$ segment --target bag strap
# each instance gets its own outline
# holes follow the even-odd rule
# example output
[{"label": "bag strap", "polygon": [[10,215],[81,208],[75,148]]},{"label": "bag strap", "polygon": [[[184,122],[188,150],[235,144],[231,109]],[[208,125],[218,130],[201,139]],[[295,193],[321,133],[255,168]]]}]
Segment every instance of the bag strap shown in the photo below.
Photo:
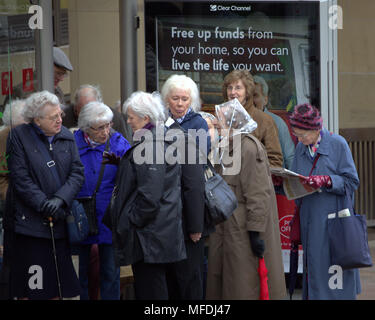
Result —
[{"label": "bag strap", "polygon": [[310,172],[309,175],[309,177],[312,173],[312,171],[313,171],[320,156],[320,154],[318,153],[315,158]]},{"label": "bag strap", "polygon": [[[102,163],[101,166],[98,180],[96,186],[95,190],[94,191],[93,195],[94,197],[99,188],[104,174],[105,164]],[[106,144],[105,149],[106,152],[108,152],[110,144],[110,137],[109,137]]]},{"label": "bag strap", "polygon": [[35,137],[35,141],[36,143],[39,147],[40,151],[44,158],[46,162],[47,167],[51,169],[52,170],[50,170],[56,180],[59,184],[60,186],[62,185],[61,180],[56,168],[56,164],[52,157],[51,153],[48,151],[47,147],[40,138],[35,131],[35,129],[31,127],[30,130]]},{"label": "bag strap", "polygon": [[[320,156],[319,152],[314,159],[312,167],[310,171],[309,175],[310,177],[313,171],[316,166],[316,164]],[[303,197],[302,197],[297,209],[298,211],[301,206],[303,199]]]}]

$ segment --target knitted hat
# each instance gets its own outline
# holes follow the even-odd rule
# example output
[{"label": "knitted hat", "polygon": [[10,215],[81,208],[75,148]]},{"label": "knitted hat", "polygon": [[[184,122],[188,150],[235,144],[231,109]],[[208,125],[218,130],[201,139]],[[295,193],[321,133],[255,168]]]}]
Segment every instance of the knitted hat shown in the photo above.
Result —
[{"label": "knitted hat", "polygon": [[322,123],[323,121],[317,108],[308,104],[303,104],[295,106],[293,113],[290,117],[290,126],[295,127],[305,130],[320,130],[322,127]]}]

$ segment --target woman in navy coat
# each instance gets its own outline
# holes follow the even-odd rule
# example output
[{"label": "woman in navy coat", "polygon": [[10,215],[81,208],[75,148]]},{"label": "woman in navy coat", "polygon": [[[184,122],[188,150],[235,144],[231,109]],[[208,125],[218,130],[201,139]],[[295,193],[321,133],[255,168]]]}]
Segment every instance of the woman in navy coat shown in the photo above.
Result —
[{"label": "woman in navy coat", "polygon": [[[305,104],[296,106],[290,120],[293,132],[299,142],[296,148],[292,171],[308,176],[313,165],[314,159],[319,155],[316,165],[306,183],[320,191],[306,196],[296,201],[300,208],[300,217],[301,237],[304,254],[303,255],[303,299],[355,299],[360,292],[360,281],[358,269],[338,270],[331,268],[329,244],[327,226],[328,214],[337,212],[338,197],[344,196],[347,189],[352,196],[359,185],[359,180],[351,152],[345,139],[322,128],[322,119],[317,108]],[[342,285],[333,286],[331,277]]]},{"label": "woman in navy coat", "polygon": [[[84,180],[83,168],[72,133],[62,125],[62,112],[58,98],[53,94],[45,91],[32,94],[27,100],[23,115],[27,124],[23,124],[11,130],[7,140],[8,167],[10,174],[10,179],[6,203],[6,211],[4,219],[5,238],[4,249],[4,268],[10,267],[10,279],[11,297],[21,299],[53,299],[59,297],[59,286],[63,297],[73,297],[79,295],[79,282],[73,267],[70,249],[66,233],[65,220],[66,214],[75,196],[80,189]],[[47,218],[52,218],[55,243],[54,251],[51,239],[52,234]],[[54,256],[55,250],[57,261],[57,271],[59,275],[59,285]]]},{"label": "woman in navy coat", "polygon": [[[111,129],[113,114],[110,108],[101,102],[93,102],[86,104],[79,115],[78,122],[79,130],[75,132],[75,137],[79,152],[80,157],[85,169],[85,181],[82,188],[76,198],[82,198],[92,196],[96,187],[106,145],[109,143],[107,151],[121,157],[131,146],[124,137],[119,133]],[[97,235],[91,236],[83,242],[80,248],[79,263],[79,272],[81,287],[81,300],[88,299],[88,274],[91,244],[98,244],[100,263],[100,295],[102,300],[115,300],[120,298],[120,269],[115,266],[113,255],[112,240],[112,233],[102,222],[104,214],[109,204],[114,186],[115,179],[117,171],[117,166],[108,164],[104,168],[104,173],[96,197],[96,214],[99,231]]]}]

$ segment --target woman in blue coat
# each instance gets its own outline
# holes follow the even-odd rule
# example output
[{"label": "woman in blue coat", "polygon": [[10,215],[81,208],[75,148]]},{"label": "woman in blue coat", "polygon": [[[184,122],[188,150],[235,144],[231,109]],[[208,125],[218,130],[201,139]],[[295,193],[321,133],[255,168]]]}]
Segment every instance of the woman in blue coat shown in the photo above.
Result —
[{"label": "woman in blue coat", "polygon": [[[294,161],[291,170],[308,177],[313,165],[314,159],[319,155],[316,165],[306,183],[311,186],[321,190],[295,201],[300,207],[300,217],[301,237],[304,254],[303,255],[303,299],[355,299],[361,290],[358,269],[343,270],[331,267],[327,225],[328,214],[337,212],[338,197],[345,195],[345,188],[352,195],[359,185],[359,180],[350,150],[344,138],[336,134],[331,133],[322,127],[322,119],[317,108],[305,104],[296,106],[290,120],[293,131],[299,142],[296,148]],[[336,282],[341,282],[342,286],[331,285]]]},{"label": "woman in blue coat", "polygon": [[[109,152],[121,157],[131,146],[124,137],[119,133],[111,129],[113,114],[110,108],[104,104],[99,102],[91,102],[84,107],[79,115],[78,122],[79,130],[75,132],[75,137],[79,152],[80,157],[85,169],[85,181],[82,188],[77,196],[77,199],[92,196],[97,185],[103,157],[103,153],[107,147]],[[96,212],[99,234],[88,237],[82,244],[80,248],[79,263],[79,275],[81,286],[81,299],[88,299],[88,274],[91,244],[98,244],[100,261],[100,291],[101,299],[112,300],[120,299],[120,269],[115,266],[113,255],[112,240],[112,233],[102,222],[104,214],[109,204],[114,186],[115,178],[117,171],[117,166],[108,164],[104,168],[104,173],[99,187],[96,194]]]}]

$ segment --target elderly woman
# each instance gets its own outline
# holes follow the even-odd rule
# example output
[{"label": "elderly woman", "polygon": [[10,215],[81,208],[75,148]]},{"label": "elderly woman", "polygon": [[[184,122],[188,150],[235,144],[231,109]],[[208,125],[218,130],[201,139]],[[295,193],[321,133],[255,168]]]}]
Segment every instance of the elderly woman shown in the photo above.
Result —
[{"label": "elderly woman", "polygon": [[[114,186],[115,179],[117,171],[117,166],[111,165],[101,165],[104,152],[114,153],[117,157],[122,157],[125,152],[130,148],[130,145],[124,137],[119,133],[111,129],[113,113],[109,107],[102,103],[97,101],[89,103],[83,107],[79,115],[78,122],[79,130],[75,132],[75,138],[79,151],[80,157],[85,169],[85,181],[77,197],[77,199],[91,197],[96,189],[95,213],[98,227],[98,234],[89,236],[80,246],[79,263],[79,275],[81,286],[81,299],[88,300],[88,278],[91,244],[98,244],[100,267],[100,295],[102,300],[115,300],[120,298],[120,268],[115,266],[113,255],[112,238],[112,233],[102,222],[105,211],[109,204]],[[103,170],[102,175],[99,173]]]},{"label": "elderly woman", "polygon": [[[174,265],[174,270],[168,273],[170,289],[175,288],[171,296],[172,299],[194,300],[199,299],[203,296],[203,275],[204,253],[204,237],[206,237],[208,232],[205,227],[204,222],[204,207],[194,212],[188,212],[183,207],[183,224],[185,239],[185,243],[187,254],[187,259]],[[197,144],[199,149],[204,155],[204,164],[211,148],[211,141],[207,123],[198,112],[201,106],[199,92],[197,85],[192,79],[184,75],[179,75],[175,74],[168,78],[162,88],[161,92],[164,102],[168,109],[171,117],[187,132],[193,134],[197,134]],[[189,221],[195,221],[195,225],[189,225]],[[198,243],[192,240],[199,239]]]},{"label": "elderly woman", "polygon": [[[320,188],[321,192],[316,192],[295,201],[300,208],[300,217],[301,239],[304,252],[303,299],[355,299],[360,292],[360,282],[358,269],[343,270],[342,275],[342,290],[330,289],[329,280],[332,275],[329,271],[330,265],[330,252],[328,243],[327,222],[329,213],[337,212],[337,205],[340,197],[346,194],[346,189],[351,196],[360,184],[351,152],[344,138],[336,134],[331,133],[322,127],[322,119],[318,110],[313,106],[305,104],[296,106],[290,118],[290,122],[294,134],[298,139],[292,170],[309,178],[304,182],[315,188]],[[309,177],[315,159],[317,159],[314,168]]]},{"label": "elderly woman", "polygon": [[[47,91],[33,93],[27,100],[23,115],[27,124],[23,124],[12,129],[7,142],[8,164],[10,175],[9,188],[7,193],[6,212],[4,224],[5,231],[4,258],[9,258],[11,286],[11,296],[20,299],[50,299],[58,297],[61,291],[62,297],[73,297],[79,295],[79,282],[73,267],[70,249],[66,236],[65,218],[66,213],[84,181],[84,173],[73,134],[62,125],[62,112],[58,98]],[[47,223],[47,219],[52,219],[54,225]]]},{"label": "elderly woman", "polygon": [[25,123],[23,116],[23,112],[25,105],[25,100],[15,100],[11,104],[7,104],[4,110],[2,119],[4,125],[0,129],[0,200],[5,201],[8,185],[9,176],[7,163],[6,148],[6,144],[7,138],[11,129],[21,124]]},{"label": "elderly woman", "polygon": [[[278,218],[275,195],[268,163],[267,155],[261,142],[251,134],[256,129],[256,124],[239,102],[235,100],[216,107],[216,112],[220,125],[223,138],[220,142],[221,149],[224,153],[221,159],[223,163],[216,168],[232,189],[238,200],[238,207],[228,220],[216,226],[216,231],[210,235],[206,299],[222,299],[255,300],[259,299],[260,289],[259,275],[257,271],[259,258],[263,257],[268,270],[269,299],[284,299],[286,294],[284,273],[282,259]],[[228,161],[228,157],[240,165],[237,173],[228,174],[233,161]]]},{"label": "elderly woman", "polygon": [[[144,300],[165,299],[169,297],[166,280],[166,268],[172,263],[186,258],[181,218],[180,164],[171,164],[165,161],[156,161],[157,154],[165,155],[164,132],[163,123],[165,116],[161,98],[157,95],[139,91],[132,94],[125,102],[123,106],[123,113],[127,113],[128,121],[134,132],[134,139],[135,143],[121,159],[110,209],[111,222],[115,252],[115,258],[118,265],[132,265],[136,298]],[[143,157],[143,153],[151,155]],[[163,134],[157,135],[157,131]]]},{"label": "elderly woman", "polygon": [[255,84],[252,76],[248,70],[234,70],[225,76],[222,91],[223,96],[225,101],[237,98],[241,104],[258,125],[252,134],[265,146],[270,166],[283,167],[283,157],[278,135],[277,128],[271,116],[256,108],[253,99]]}]

